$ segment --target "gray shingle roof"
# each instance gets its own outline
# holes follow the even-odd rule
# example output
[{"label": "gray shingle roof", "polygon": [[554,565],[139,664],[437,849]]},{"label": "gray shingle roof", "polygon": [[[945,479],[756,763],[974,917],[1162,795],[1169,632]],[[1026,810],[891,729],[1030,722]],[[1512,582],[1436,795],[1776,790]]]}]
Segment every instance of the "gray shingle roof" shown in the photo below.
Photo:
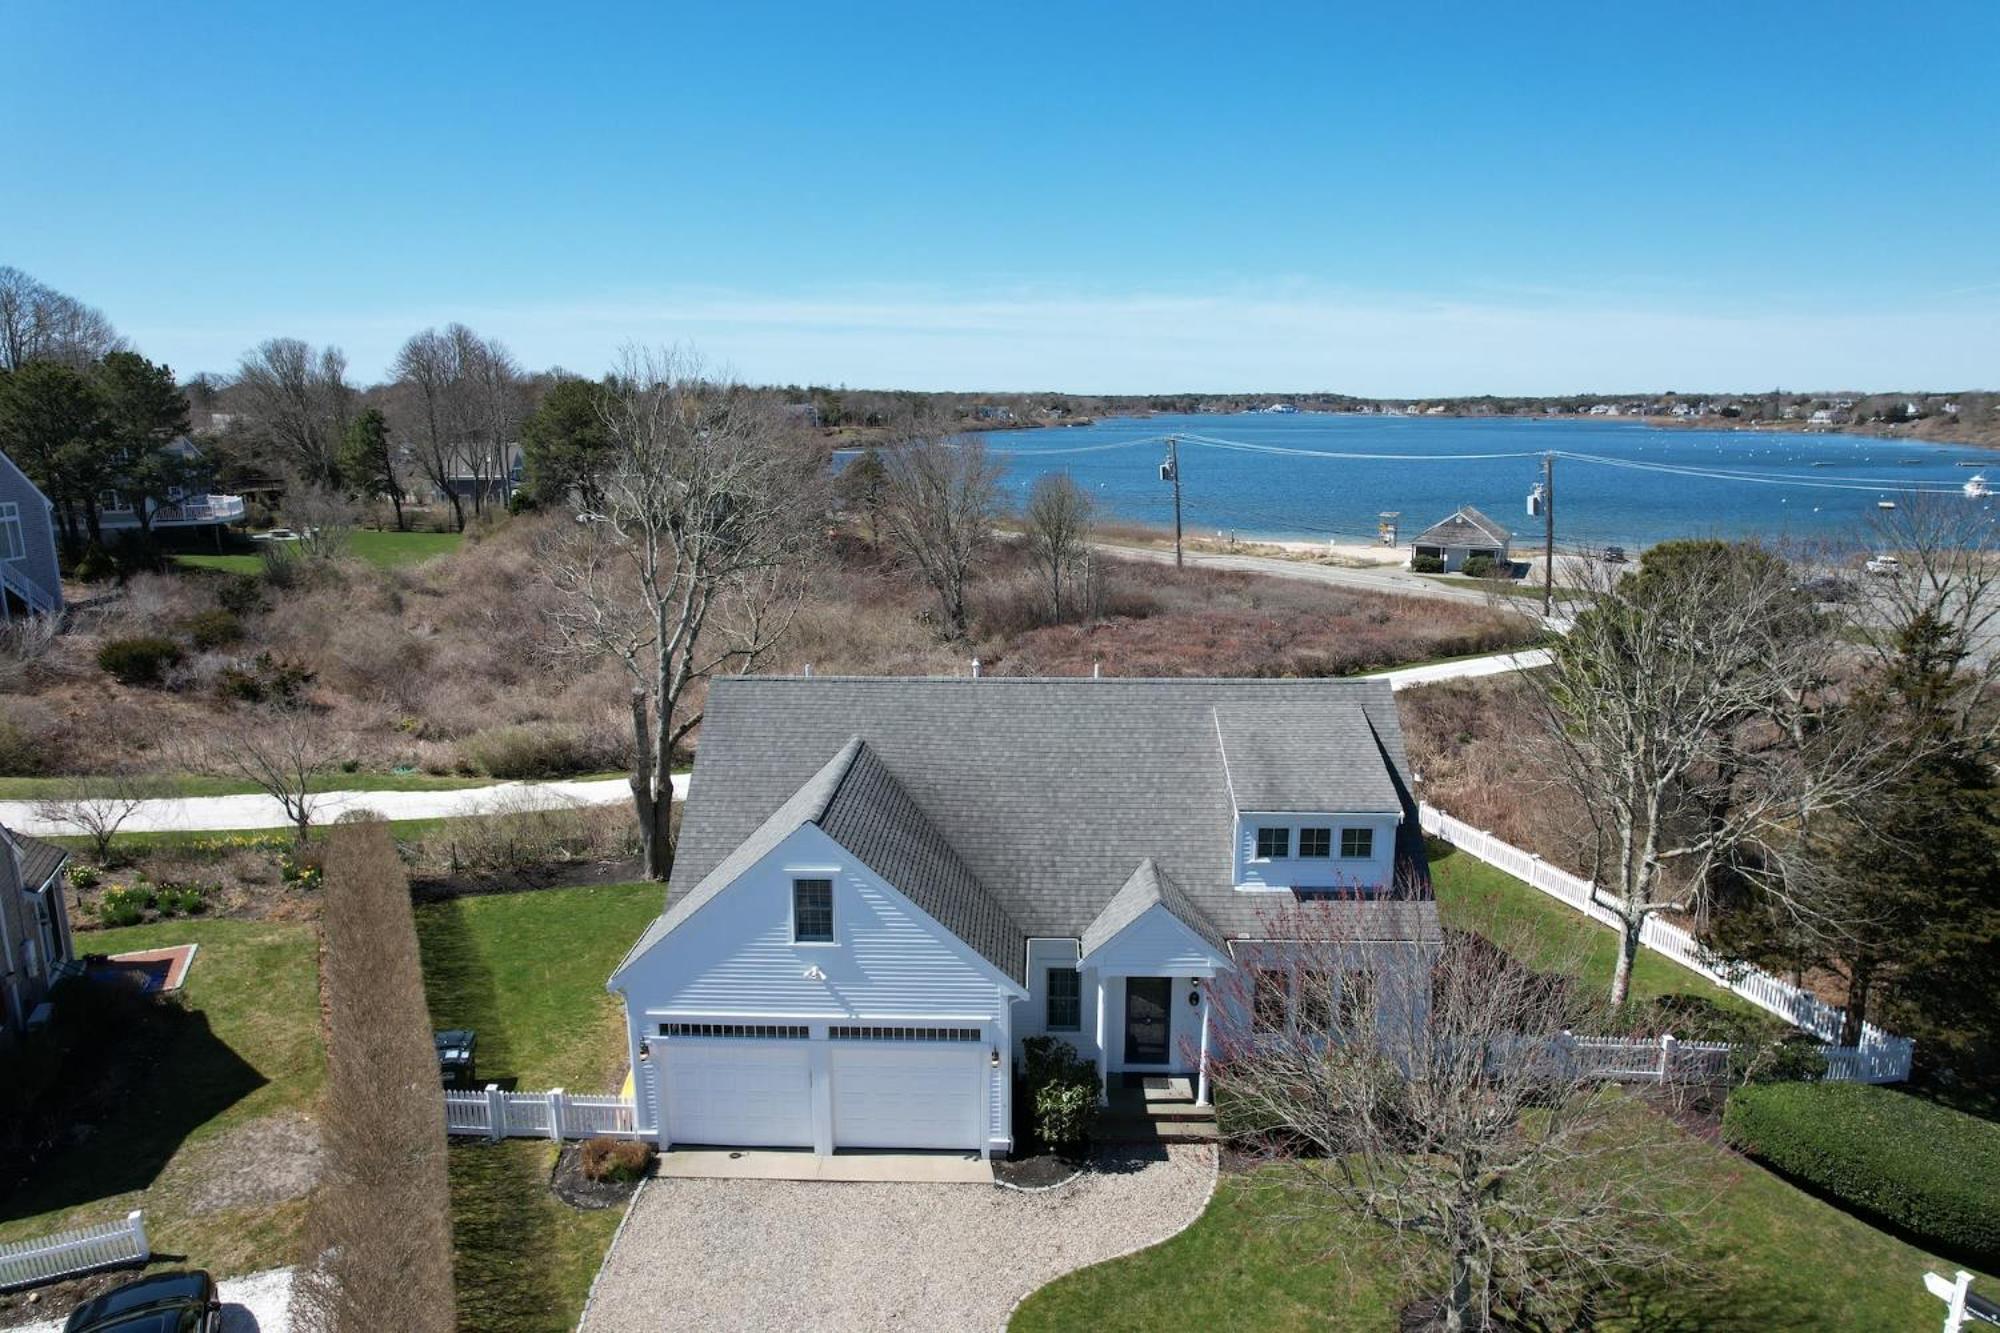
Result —
[{"label": "gray shingle roof", "polygon": [[[764,841],[774,812],[802,796],[805,784],[826,787],[815,809],[791,821],[818,820],[840,785],[826,759],[858,734],[997,908],[1026,936],[1080,939],[1141,861],[1150,858],[1225,938],[1256,935],[1261,917],[1256,898],[1232,888],[1233,817],[1215,716],[1217,708],[1344,704],[1360,708],[1403,812],[1397,852],[1412,893],[1428,899],[1427,871],[1393,695],[1386,681],[1336,680],[729,677],[711,683],[668,901],[675,918],[684,899],[713,893],[711,877],[732,878],[746,840]],[[1357,903],[1375,938],[1437,932],[1432,903]]]},{"label": "gray shingle roof", "polygon": [[1026,936],[986,890],[873,751],[863,743],[818,822],[822,830],[1011,979],[1024,982]]},{"label": "gray shingle roof", "polygon": [[68,850],[56,844],[29,836],[10,832],[11,837],[20,849],[22,886],[30,890],[38,890],[59,871],[70,854]]},{"label": "gray shingle roof", "polygon": [[1213,711],[1230,790],[1238,811],[1400,814],[1403,805],[1366,713],[1353,702],[1285,701],[1217,706]]},{"label": "gray shingle roof", "polygon": [[1080,956],[1088,957],[1155,905],[1161,905],[1192,930],[1220,956],[1228,958],[1227,944],[1221,933],[1177,885],[1159,869],[1151,858],[1144,859],[1102,911],[1083,932],[1080,942]]},{"label": "gray shingle roof", "polygon": [[1469,546],[1506,545],[1511,539],[1511,532],[1473,506],[1466,505],[1460,507],[1450,516],[1427,529],[1415,538],[1416,543],[1447,546]]}]

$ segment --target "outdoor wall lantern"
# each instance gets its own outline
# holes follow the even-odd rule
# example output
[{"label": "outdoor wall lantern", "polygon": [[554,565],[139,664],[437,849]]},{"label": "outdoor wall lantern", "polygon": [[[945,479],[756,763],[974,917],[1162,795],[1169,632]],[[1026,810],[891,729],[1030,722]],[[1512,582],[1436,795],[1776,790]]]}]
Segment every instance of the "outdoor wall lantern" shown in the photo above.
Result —
[{"label": "outdoor wall lantern", "polygon": [[803,973],[804,979],[816,982],[822,982],[826,980],[826,976],[819,966],[811,965]]},{"label": "outdoor wall lantern", "polygon": [[991,1050],[990,1059],[990,1066],[994,1069],[998,1069],[1001,1063],[1000,1054],[996,1046]]},{"label": "outdoor wall lantern", "polygon": [[1202,1001],[1202,996],[1200,986],[1200,979],[1191,979],[1188,1000],[1189,1007],[1199,1007]]},{"label": "outdoor wall lantern", "polygon": [[638,1057],[641,1062],[648,1062],[650,1058],[650,1046],[648,1040],[642,1038],[638,1048]]}]

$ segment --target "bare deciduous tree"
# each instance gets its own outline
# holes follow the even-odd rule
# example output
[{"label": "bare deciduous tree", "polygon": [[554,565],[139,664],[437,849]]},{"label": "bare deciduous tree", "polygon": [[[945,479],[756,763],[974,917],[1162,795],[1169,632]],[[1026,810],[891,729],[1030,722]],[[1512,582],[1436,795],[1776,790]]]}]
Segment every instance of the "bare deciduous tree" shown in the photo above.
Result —
[{"label": "bare deciduous tree", "polygon": [[347,382],[345,356],[336,346],[316,349],[300,339],[274,337],[243,357],[233,386],[251,414],[276,444],[284,468],[315,484],[331,484],[337,479],[339,456],[348,426],[353,390]]},{"label": "bare deciduous tree", "polygon": [[1050,473],[1039,476],[1032,485],[1024,515],[1029,556],[1048,585],[1052,620],[1062,621],[1065,579],[1075,582],[1089,551],[1093,512],[1092,500],[1067,473]]},{"label": "bare deciduous tree", "polygon": [[672,866],[671,767],[675,752],[701,719],[690,692],[718,671],[749,672],[790,625],[828,512],[820,462],[791,419],[766,397],[704,375],[698,365],[674,354],[628,351],[606,405],[610,451],[602,518],[556,532],[542,545],[540,565],[562,598],[550,621],[558,653],[586,660],[617,659],[631,675],[635,753],[632,786],[648,875],[665,879]]},{"label": "bare deciduous tree", "polygon": [[101,775],[63,778],[58,793],[39,801],[34,808],[38,820],[75,830],[77,834],[88,838],[99,862],[110,860],[113,840],[125,821],[138,810],[144,801],[165,794],[162,783],[124,770]]},{"label": "bare deciduous tree", "polygon": [[488,485],[504,471],[506,447],[516,436],[525,406],[519,367],[503,344],[485,339],[463,324],[453,323],[441,330],[428,328],[405,341],[393,369],[412,401],[405,432],[415,438],[418,463],[423,474],[452,505],[457,528],[465,527],[464,482],[470,480],[475,512],[483,512]]},{"label": "bare deciduous tree", "polygon": [[1817,910],[1811,881],[1821,865],[1816,832],[1860,803],[1887,778],[1881,739],[1847,723],[1833,666],[1844,651],[1836,619],[1817,614],[1788,563],[1758,546],[1686,541],[1655,548],[1632,574],[1593,560],[1572,560],[1561,576],[1570,630],[1554,644],[1550,666],[1520,676],[1541,719],[1545,772],[1589,818],[1598,902],[1612,912],[1621,941],[1611,1000],[1623,1003],[1647,918],[1666,910],[1703,912],[1713,871],[1757,877],[1767,898],[1803,915]]},{"label": "bare deciduous tree", "polygon": [[979,556],[993,541],[993,526],[998,515],[1000,470],[978,439],[952,440],[936,434],[914,434],[885,452],[882,518],[891,541],[937,594],[947,631],[959,641],[968,636],[967,594]]},{"label": "bare deciduous tree", "polygon": [[344,1333],[391,1328],[419,1333],[450,1333],[456,1322],[445,1129],[435,1052],[406,875],[384,824],[338,826],[329,838],[325,859],[321,988],[326,1022],[327,1082],[318,1117],[324,1160],[307,1219],[308,1262],[301,1266],[296,1287],[295,1322],[313,1333]]},{"label": "bare deciduous tree", "polygon": [[240,707],[219,716],[182,744],[179,757],[187,771],[247,782],[279,803],[301,844],[305,842],[322,796],[316,789],[320,778],[335,768],[341,756],[338,739],[325,719],[308,706],[266,704]]},{"label": "bare deciduous tree", "polygon": [[129,346],[100,311],[51,288],[16,268],[0,266],[0,370],[12,371],[33,361],[52,361],[82,372],[110,353]]},{"label": "bare deciduous tree", "polygon": [[1241,1147],[1289,1165],[1271,1178],[1289,1191],[1297,1211],[1364,1218],[1388,1230],[1408,1289],[1435,1292],[1433,1326],[1455,1331],[1507,1327],[1585,1327],[1594,1302],[1638,1274],[1674,1269],[1686,1242],[1685,1146],[1671,1126],[1597,1073],[1568,1034],[1610,1035],[1602,1005],[1581,1002],[1559,976],[1536,972],[1477,936],[1451,931],[1437,944],[1366,942],[1340,904],[1302,904],[1279,913],[1262,936],[1287,942],[1258,965],[1219,980],[1212,1001],[1257,1018],[1246,1028],[1225,1028],[1214,1070]]},{"label": "bare deciduous tree", "polygon": [[336,560],[347,552],[360,513],[358,504],[342,491],[311,483],[288,486],[284,503],[286,517],[299,535],[299,550],[309,558],[325,561]]}]

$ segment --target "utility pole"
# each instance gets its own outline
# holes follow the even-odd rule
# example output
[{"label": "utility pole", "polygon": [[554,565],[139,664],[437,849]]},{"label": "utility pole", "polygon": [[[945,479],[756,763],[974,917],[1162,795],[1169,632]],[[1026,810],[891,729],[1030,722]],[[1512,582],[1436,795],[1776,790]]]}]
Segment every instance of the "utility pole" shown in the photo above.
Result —
[{"label": "utility pole", "polygon": [[1543,498],[1542,505],[1545,524],[1545,571],[1543,597],[1543,616],[1546,621],[1552,614],[1554,538],[1555,527],[1554,508],[1554,452],[1544,454],[1543,467]]},{"label": "utility pole", "polygon": [[1166,441],[1168,453],[1166,462],[1161,469],[1163,480],[1171,480],[1174,490],[1174,539],[1175,563],[1177,568],[1184,568],[1182,536],[1182,505],[1181,480],[1178,465],[1177,437],[1169,436]]}]

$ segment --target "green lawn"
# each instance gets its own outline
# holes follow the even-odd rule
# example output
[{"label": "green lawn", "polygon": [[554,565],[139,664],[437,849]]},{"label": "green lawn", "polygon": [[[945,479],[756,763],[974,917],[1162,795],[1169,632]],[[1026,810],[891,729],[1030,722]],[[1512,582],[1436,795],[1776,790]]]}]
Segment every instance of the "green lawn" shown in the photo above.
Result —
[{"label": "green lawn", "polygon": [[155,1249],[225,1275],[294,1261],[304,1209],[301,1197],[220,1201],[212,1194],[218,1174],[240,1171],[255,1177],[258,1156],[287,1154],[260,1141],[259,1124],[279,1115],[310,1114],[325,1074],[317,1024],[316,934],[309,923],[181,920],[79,935],[79,948],[107,953],[195,942],[200,947],[180,998],[188,1014],[161,1049],[117,1053],[135,1064],[134,1083],[78,1147],[39,1170],[32,1184],[0,1206],[0,1242],[144,1211]]},{"label": "green lawn", "polygon": [[[351,535],[350,550],[354,556],[377,566],[390,567],[416,563],[454,552],[462,543],[462,534],[455,532],[409,532],[358,530]],[[179,553],[173,558],[182,567],[255,575],[263,569],[261,552],[223,554]]]},{"label": "green lawn", "polygon": [[[1582,980],[1608,991],[1617,961],[1616,933],[1497,868],[1435,839],[1429,841],[1431,874],[1443,924],[1470,930],[1519,953],[1526,950],[1531,966],[1567,962],[1580,956]],[[1693,994],[1746,1014],[1764,1015],[1764,1011],[1661,955],[1642,949],[1635,961],[1631,995],[1638,1001],[1668,994]]]},{"label": "green lawn", "polygon": [[[531,1091],[561,1086],[575,1092],[613,1091],[623,1078],[625,1051],[619,1010],[603,986],[611,971],[662,905],[660,885],[646,883],[457,898],[416,909],[433,1025],[470,1027],[478,1031],[478,1070],[481,1081],[511,1079]],[[578,1212],[559,1201],[545,1188],[555,1149],[545,1142],[517,1140],[498,1145],[460,1144],[450,1152],[460,1327],[509,1333],[566,1333],[573,1325],[623,1211]]]},{"label": "green lawn", "polygon": [[[1282,1166],[1251,1175],[1226,1175],[1208,1208],[1189,1230],[1151,1249],[1071,1274],[1034,1293],[1015,1313],[1014,1330],[1194,1328],[1395,1330],[1397,1309],[1412,1296],[1398,1290],[1386,1257],[1384,1233],[1351,1213],[1301,1208],[1298,1198],[1280,1186]],[[1954,1266],[1880,1232],[1720,1149],[1688,1137],[1693,1194],[1713,1201],[1693,1225],[1698,1250],[1691,1257],[1713,1286],[1679,1286],[1632,1297],[1633,1307],[1599,1322],[1603,1329],[1821,1329],[1873,1333],[1877,1330],[1931,1328],[1941,1323],[1942,1307],[1921,1285],[1925,1270],[1952,1271]]]}]

